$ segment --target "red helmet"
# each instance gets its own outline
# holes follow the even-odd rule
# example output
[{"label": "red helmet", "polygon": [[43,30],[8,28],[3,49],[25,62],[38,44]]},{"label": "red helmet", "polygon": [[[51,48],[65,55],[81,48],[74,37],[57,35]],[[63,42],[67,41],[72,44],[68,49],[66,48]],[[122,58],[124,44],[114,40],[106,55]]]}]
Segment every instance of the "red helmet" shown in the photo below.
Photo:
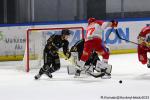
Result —
[{"label": "red helmet", "polygon": [[96,19],[91,17],[91,18],[88,19],[88,24],[89,24],[96,21]]}]

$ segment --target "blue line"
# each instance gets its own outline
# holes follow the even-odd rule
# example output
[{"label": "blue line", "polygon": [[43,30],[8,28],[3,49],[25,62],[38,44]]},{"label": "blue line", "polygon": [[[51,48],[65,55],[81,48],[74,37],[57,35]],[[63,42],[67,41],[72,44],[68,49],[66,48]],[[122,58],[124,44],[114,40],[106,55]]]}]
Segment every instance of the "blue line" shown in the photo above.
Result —
[{"label": "blue line", "polygon": [[[55,21],[49,22],[39,22],[25,23],[10,24],[0,24],[0,27],[6,27],[21,26],[26,26],[41,25],[48,25],[63,24],[74,24],[87,23],[87,20],[81,20],[79,21],[65,21],[59,22]],[[134,21],[148,21],[149,20],[150,22],[150,18],[117,18],[116,20],[120,21],[119,22]],[[106,21],[111,20],[113,19],[106,19]]]}]

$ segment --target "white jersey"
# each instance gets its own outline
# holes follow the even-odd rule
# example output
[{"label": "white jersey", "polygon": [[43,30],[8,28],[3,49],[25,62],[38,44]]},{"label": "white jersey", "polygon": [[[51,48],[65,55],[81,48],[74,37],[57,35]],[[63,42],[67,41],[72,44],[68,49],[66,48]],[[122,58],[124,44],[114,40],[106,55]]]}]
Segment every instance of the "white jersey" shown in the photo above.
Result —
[{"label": "white jersey", "polygon": [[107,28],[110,24],[112,22],[104,22],[98,23],[92,22],[94,23],[89,24],[86,30],[86,35],[85,40],[90,40],[94,38],[102,38],[102,33],[106,27]]}]

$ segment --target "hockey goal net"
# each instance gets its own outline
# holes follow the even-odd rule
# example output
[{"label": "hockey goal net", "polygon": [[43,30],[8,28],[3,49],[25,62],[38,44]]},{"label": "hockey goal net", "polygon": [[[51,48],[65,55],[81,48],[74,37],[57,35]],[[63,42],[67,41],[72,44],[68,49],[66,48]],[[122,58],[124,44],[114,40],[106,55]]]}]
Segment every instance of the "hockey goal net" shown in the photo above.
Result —
[{"label": "hockey goal net", "polygon": [[[71,34],[69,38],[69,48],[70,48],[78,41],[82,38],[84,37],[84,31],[83,27],[64,27],[62,28],[40,28],[28,29],[26,35],[26,47],[24,56],[23,60],[25,64],[24,63],[25,67],[25,71],[28,72],[31,70],[29,69],[33,69],[42,67],[43,63],[43,51],[46,44],[48,38],[53,34],[61,34],[61,31],[64,29],[69,29],[71,33]],[[61,50],[60,51],[61,53]]]}]

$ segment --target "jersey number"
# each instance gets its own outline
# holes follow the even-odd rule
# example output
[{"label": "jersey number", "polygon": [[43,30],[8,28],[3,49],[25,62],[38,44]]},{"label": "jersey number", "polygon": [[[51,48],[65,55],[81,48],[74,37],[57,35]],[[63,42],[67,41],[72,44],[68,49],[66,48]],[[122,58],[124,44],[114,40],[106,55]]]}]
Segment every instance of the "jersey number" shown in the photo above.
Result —
[{"label": "jersey number", "polygon": [[89,35],[93,35],[92,34],[95,29],[96,28],[89,28],[87,31],[86,37],[91,36]]}]

